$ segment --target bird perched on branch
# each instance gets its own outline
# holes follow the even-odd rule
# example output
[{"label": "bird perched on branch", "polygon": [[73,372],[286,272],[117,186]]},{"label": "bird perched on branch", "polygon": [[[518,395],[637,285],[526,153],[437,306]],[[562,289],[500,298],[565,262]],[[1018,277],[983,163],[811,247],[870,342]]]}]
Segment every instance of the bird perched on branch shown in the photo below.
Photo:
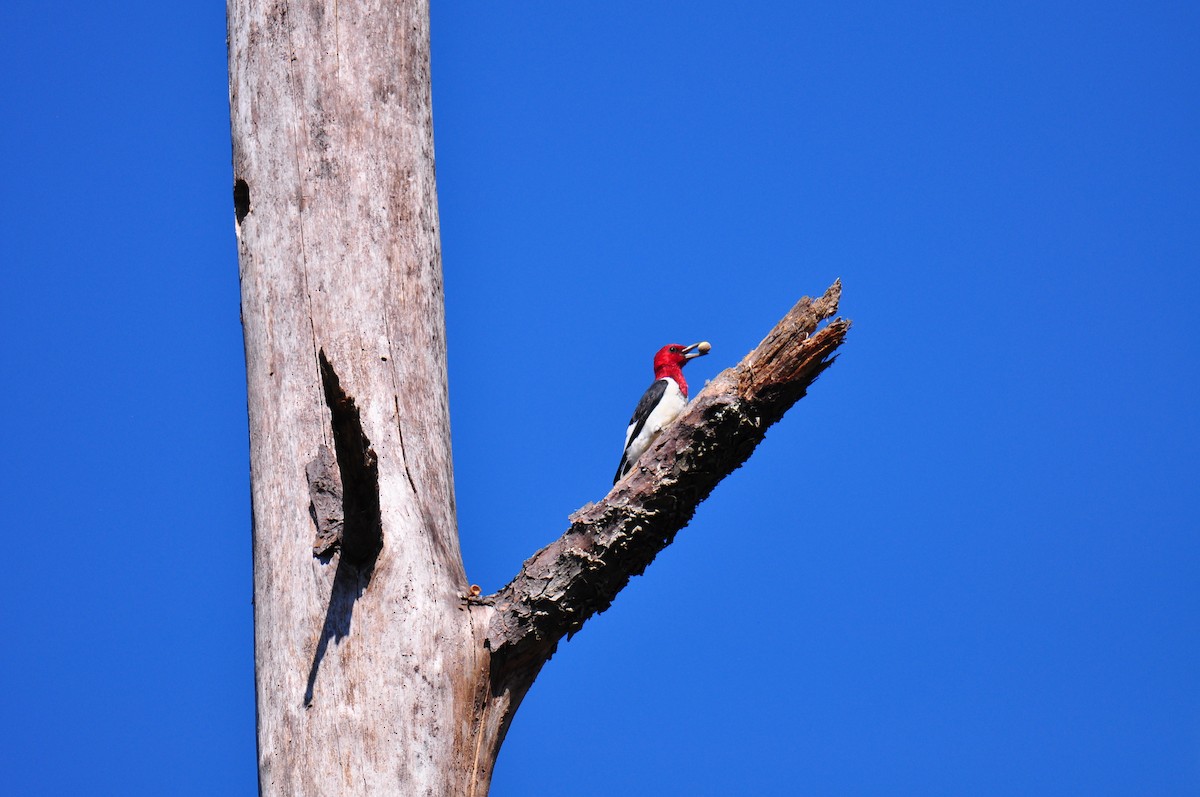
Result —
[{"label": "bird perched on branch", "polygon": [[624,452],[614,478],[614,484],[631,469],[638,459],[657,437],[665,426],[675,419],[683,410],[688,400],[688,387],[681,370],[688,360],[707,354],[711,348],[709,342],[704,341],[687,346],[671,344],[659,349],[654,358],[655,380],[642,396],[630,420],[626,435]]}]

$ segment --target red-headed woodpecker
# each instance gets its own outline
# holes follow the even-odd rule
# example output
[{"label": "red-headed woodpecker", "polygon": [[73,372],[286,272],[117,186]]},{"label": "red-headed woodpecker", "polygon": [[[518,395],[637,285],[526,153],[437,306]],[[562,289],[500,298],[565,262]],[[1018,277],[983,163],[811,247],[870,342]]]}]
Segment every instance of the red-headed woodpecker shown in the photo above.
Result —
[{"label": "red-headed woodpecker", "polygon": [[688,360],[708,353],[711,347],[707,341],[686,346],[672,344],[661,348],[654,357],[655,380],[642,396],[633,413],[627,429],[623,454],[614,478],[614,484],[631,469],[641,455],[647,450],[663,429],[681,413],[688,401],[688,387],[681,370]]}]

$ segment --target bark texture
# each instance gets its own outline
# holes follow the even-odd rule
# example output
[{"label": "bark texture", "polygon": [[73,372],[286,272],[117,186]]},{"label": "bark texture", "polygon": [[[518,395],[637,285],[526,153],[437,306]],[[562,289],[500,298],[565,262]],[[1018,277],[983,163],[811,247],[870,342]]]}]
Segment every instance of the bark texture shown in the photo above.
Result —
[{"label": "bark texture", "polygon": [[840,284],[816,301],[802,300],[755,351],[710,384],[605,499],[576,513],[565,536],[533,556],[503,591],[481,599],[467,582],[457,537],[448,415],[443,297],[434,174],[427,0],[228,0],[235,210],[247,365],[254,537],[254,612],[260,791],[272,797],[335,795],[486,795],[497,754],[516,707],[559,641],[608,603],[670,541],[720,479],[743,462],[766,431],[830,363],[850,324],[839,320],[816,332],[818,323],[836,313]]},{"label": "bark texture", "polygon": [[256,663],[260,783],[264,795],[465,794],[473,769],[475,688],[486,661],[474,639],[472,617],[488,611],[462,602],[466,586],[455,520],[447,399],[442,285],[434,175],[427,6],[424,2],[230,0],[228,8],[235,196],[248,376],[254,528]]},{"label": "bark texture", "polygon": [[568,532],[525,562],[517,576],[500,592],[479,600],[496,607],[485,641],[494,658],[493,670],[512,683],[530,682],[563,636],[576,632],[587,618],[607,608],[632,575],[638,575],[691,518],[698,504],[706,498],[719,481],[745,462],[771,426],[799,399],[822,372],[832,364],[851,323],[839,318],[817,332],[818,324],[836,314],[842,288],[838,281],[817,301],[804,297],[736,367],[725,370],[710,382],[601,502],[583,507],[572,516]]}]

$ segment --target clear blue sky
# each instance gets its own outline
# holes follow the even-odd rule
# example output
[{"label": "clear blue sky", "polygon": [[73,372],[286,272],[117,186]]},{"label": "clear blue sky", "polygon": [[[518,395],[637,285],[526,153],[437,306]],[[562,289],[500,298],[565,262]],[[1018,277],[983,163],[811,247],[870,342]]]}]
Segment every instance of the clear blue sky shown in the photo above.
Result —
[{"label": "clear blue sky", "polygon": [[[1200,372],[1200,5],[1181,2],[861,3],[857,2],[433,2],[434,90],[458,500],[468,574],[488,591],[503,585],[528,554],[565,530],[567,513],[605,494],[631,407],[650,378],[650,353],[665,342],[710,339],[714,353],[688,367],[695,385],[739,359],[799,296],[844,279],[843,312],[856,322],[840,359],[649,569],[552,659],[517,716],[497,769],[493,795],[1195,795],[1200,793],[1200,426],[1196,417]],[[233,216],[222,3],[8,4],[2,28],[4,190],[0,196],[6,452],[1,465],[7,550],[0,754],[6,793],[17,795],[252,795],[256,794],[247,439]]]}]

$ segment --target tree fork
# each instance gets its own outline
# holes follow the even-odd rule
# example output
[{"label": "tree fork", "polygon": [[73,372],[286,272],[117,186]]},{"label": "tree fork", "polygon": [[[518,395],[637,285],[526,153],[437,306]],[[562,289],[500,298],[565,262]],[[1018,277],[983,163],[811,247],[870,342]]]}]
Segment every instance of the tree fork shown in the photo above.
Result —
[{"label": "tree fork", "polygon": [[[711,381],[601,502],[587,505],[571,515],[571,527],[556,541],[536,552],[504,588],[489,596],[464,595],[466,604],[491,608],[482,644],[490,662],[479,687],[477,747],[491,756],[476,756],[476,763],[495,759],[515,710],[563,636],[571,636],[594,614],[604,611],[633,575],[640,575],[662,549],[668,546],[719,482],[746,461],[769,430],[835,360],[852,322],[838,318],[818,330],[819,324],[837,314],[842,286],[838,280],[818,300],[803,297],[743,360]],[[476,774],[481,784],[491,776],[480,766]],[[468,797],[481,797],[487,791],[471,791]]]},{"label": "tree fork", "polygon": [[838,284],[817,301],[802,301],[740,365],[718,376],[602,501],[576,512],[565,535],[530,558],[508,586],[486,599],[472,597],[461,558],[455,515],[447,396],[443,292],[434,173],[427,0],[391,0],[384,5],[343,0],[228,0],[234,199],[247,369],[253,520],[255,663],[260,790],[263,795],[486,795],[497,754],[516,708],[560,639],[611,603],[619,589],[669,542],[719,480],[745,460],[766,431],[830,363],[850,324],[838,319],[817,332],[819,322],[836,314]]}]

